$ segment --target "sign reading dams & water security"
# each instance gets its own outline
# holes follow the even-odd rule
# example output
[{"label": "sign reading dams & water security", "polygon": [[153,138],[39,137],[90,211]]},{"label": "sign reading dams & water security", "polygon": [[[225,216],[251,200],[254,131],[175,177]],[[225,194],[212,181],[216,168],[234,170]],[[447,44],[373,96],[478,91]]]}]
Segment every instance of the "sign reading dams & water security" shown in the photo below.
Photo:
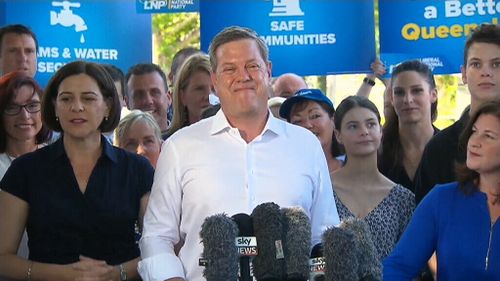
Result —
[{"label": "sign reading dams & water security", "polygon": [[134,1],[110,0],[103,1],[97,0],[75,0],[71,1],[63,0],[0,0],[0,26],[18,23],[28,26],[36,33],[39,42],[38,59],[38,71],[35,79],[44,87],[50,78],[62,65],[75,60],[81,60],[114,64],[126,72],[133,64],[152,61],[152,45],[151,16],[137,14]]},{"label": "sign reading dams & water security", "polygon": [[213,37],[225,27],[236,25],[252,28],[265,40],[270,50],[270,56],[273,66],[273,77],[289,71],[301,75],[316,75],[369,72],[370,63],[375,59],[374,11],[373,0],[237,0],[200,0],[201,31],[201,48],[206,51]]},{"label": "sign reading dams & water security", "polygon": [[394,66],[405,60],[412,59],[418,59],[429,65],[433,70],[435,74],[441,74],[458,73],[463,62],[463,49],[467,37],[475,27],[483,23],[489,23],[498,24],[498,15],[500,11],[500,0],[379,0],[380,32],[380,51],[382,60],[391,72]]}]

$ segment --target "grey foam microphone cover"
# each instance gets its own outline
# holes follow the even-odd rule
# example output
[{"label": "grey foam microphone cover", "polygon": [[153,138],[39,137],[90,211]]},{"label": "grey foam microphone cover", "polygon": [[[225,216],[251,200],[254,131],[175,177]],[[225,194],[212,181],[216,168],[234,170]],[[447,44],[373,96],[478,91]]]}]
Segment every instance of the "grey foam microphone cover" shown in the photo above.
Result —
[{"label": "grey foam microphone cover", "polygon": [[291,208],[282,208],[281,210],[284,220],[284,231],[285,235],[284,240],[285,240],[284,245],[286,280],[291,281],[291,280],[298,281],[306,281],[309,276],[309,260],[311,245],[311,226],[309,218],[301,208],[297,207]]},{"label": "grey foam microphone cover", "polygon": [[208,262],[204,269],[203,274],[207,281],[222,281],[220,280],[235,281],[238,279],[239,265],[239,257],[236,245],[235,240],[238,235],[238,227],[234,221],[231,218],[224,214],[218,214],[206,218],[202,225],[200,233],[201,240],[203,244],[203,248],[202,257]]},{"label": "grey foam microphone cover", "polygon": [[269,280],[283,280],[284,274],[283,229],[283,217],[280,211],[280,207],[274,203],[263,203],[254,208],[251,217],[253,218],[254,234],[258,242],[257,243],[258,255],[253,258],[253,268],[254,276],[258,281]]},{"label": "grey foam microphone cover", "polygon": [[360,219],[354,218],[343,221],[340,227],[342,228],[351,230],[356,235],[358,250],[358,273],[360,280],[367,281],[375,281],[382,280],[382,266],[379,260],[369,227],[366,222]]},{"label": "grey foam microphone cover", "polygon": [[325,259],[325,280],[330,281],[359,281],[358,272],[358,253],[357,242],[355,234],[352,231],[338,227],[329,227],[323,234],[323,247]]}]

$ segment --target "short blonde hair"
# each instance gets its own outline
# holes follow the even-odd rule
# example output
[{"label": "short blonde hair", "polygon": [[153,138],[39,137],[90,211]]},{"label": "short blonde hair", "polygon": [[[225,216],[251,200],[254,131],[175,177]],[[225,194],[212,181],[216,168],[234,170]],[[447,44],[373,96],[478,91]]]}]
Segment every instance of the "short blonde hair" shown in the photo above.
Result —
[{"label": "short blonde hair", "polygon": [[179,70],[178,74],[175,79],[174,83],[173,92],[173,114],[172,123],[167,133],[168,137],[174,133],[178,130],[184,127],[189,125],[187,108],[183,105],[180,96],[180,91],[185,89],[188,85],[193,74],[197,72],[206,72],[209,76],[211,73],[211,68],[209,58],[204,54],[201,53],[192,55],[184,62]]},{"label": "short blonde hair", "polygon": [[129,130],[132,125],[139,121],[144,121],[146,125],[153,129],[155,135],[161,143],[162,140],[161,131],[157,122],[154,118],[150,113],[139,110],[133,110],[120,121],[115,131],[114,140],[114,145],[121,147],[123,141],[125,136]]}]

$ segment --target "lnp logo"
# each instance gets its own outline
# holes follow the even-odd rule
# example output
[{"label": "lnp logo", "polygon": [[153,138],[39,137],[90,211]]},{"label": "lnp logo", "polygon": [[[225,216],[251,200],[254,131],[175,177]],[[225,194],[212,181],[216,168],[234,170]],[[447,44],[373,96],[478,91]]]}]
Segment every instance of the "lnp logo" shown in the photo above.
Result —
[{"label": "lnp logo", "polygon": [[139,1],[142,2],[144,5],[144,10],[160,10],[164,7],[167,7],[168,3],[166,0],[161,0],[157,1],[151,0],[147,0],[145,1]]},{"label": "lnp logo", "polygon": [[269,16],[303,16],[304,14],[305,13],[301,10],[299,0],[273,0],[273,8],[271,12],[270,11]]},{"label": "lnp logo", "polygon": [[185,10],[188,8],[193,8],[199,4],[193,0],[137,0],[141,7],[145,11],[164,11],[168,10],[181,11]]},{"label": "lnp logo", "polygon": [[[62,10],[58,13],[55,11],[50,11],[50,24],[55,25],[59,24],[65,27],[69,27],[74,26],[76,32],[80,32],[85,31],[88,29],[86,24],[84,20],[81,16],[74,14],[70,8],[78,8],[82,5],[79,3],[73,3],[66,1],[58,2],[55,1],[51,3],[53,7],[62,7]],[[80,42],[83,43],[85,42],[85,38],[82,33],[80,37]]]}]

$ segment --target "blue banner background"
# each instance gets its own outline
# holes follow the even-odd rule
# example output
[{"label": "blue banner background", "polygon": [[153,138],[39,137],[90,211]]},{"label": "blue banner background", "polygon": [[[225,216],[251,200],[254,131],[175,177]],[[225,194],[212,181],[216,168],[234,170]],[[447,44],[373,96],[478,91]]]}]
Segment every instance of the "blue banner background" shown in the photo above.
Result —
[{"label": "blue banner background", "polygon": [[[84,20],[87,30],[77,32],[74,25],[66,27],[61,24],[51,25],[51,10],[59,15],[63,7],[53,7],[50,0],[34,0],[30,1],[24,0],[4,1],[5,9],[0,17],[0,25],[19,23],[29,26],[36,34],[39,42],[38,71],[35,78],[43,87],[55,71],[55,67],[74,60],[82,59],[88,61],[113,64],[125,71],[134,64],[141,62],[152,62],[152,38],[151,15],[140,15],[136,13],[134,1],[109,0],[105,1],[95,0],[89,0],[71,1],[71,3],[81,3],[80,8],[74,7],[70,8],[73,14],[79,16]],[[85,51],[91,55],[90,49],[108,50],[108,58],[103,56],[99,59],[94,51],[94,56],[78,57],[75,50]],[[66,49],[69,56],[63,57]],[[84,42],[80,42],[83,36]]]},{"label": "blue banner background", "polygon": [[[430,64],[434,69],[434,74],[439,74],[460,73],[460,67],[463,63],[463,49],[466,37],[463,31],[461,35],[455,32],[456,38],[450,35],[446,38],[439,38],[435,32],[435,39],[422,39],[422,27],[426,27],[425,35],[431,35],[430,27],[438,28],[440,26],[447,26],[440,29],[450,28],[455,25],[462,26],[469,24],[476,24],[497,22],[498,13],[490,14],[486,11],[485,15],[478,15],[477,11],[473,16],[462,15],[454,17],[446,17],[445,4],[454,2],[460,4],[460,8],[467,4],[476,4],[477,0],[448,1],[438,0],[379,0],[380,32],[380,45],[381,59],[389,69],[404,60],[411,59],[419,59]],[[408,31],[420,30],[419,36],[410,40],[404,38],[403,33],[403,28],[409,24],[414,24],[412,29]],[[423,16],[428,6],[434,6],[436,11],[435,17],[427,19]],[[448,10],[451,12],[458,13],[456,8]],[[404,34],[410,34],[409,31]]]},{"label": "blue banner background", "polygon": [[[201,32],[201,48],[206,52],[212,38],[224,28],[233,25],[238,25],[253,28],[261,37],[281,35],[320,34],[335,34],[335,44],[270,46],[270,58],[273,64],[273,76],[277,76],[283,73],[292,72],[302,75],[316,75],[369,72],[369,67],[375,56],[374,19],[373,0],[300,0],[300,6],[303,16],[272,16],[268,15],[273,11],[273,2],[287,2],[278,0],[200,0]],[[304,30],[283,31],[271,31],[271,21],[304,21]]]}]

